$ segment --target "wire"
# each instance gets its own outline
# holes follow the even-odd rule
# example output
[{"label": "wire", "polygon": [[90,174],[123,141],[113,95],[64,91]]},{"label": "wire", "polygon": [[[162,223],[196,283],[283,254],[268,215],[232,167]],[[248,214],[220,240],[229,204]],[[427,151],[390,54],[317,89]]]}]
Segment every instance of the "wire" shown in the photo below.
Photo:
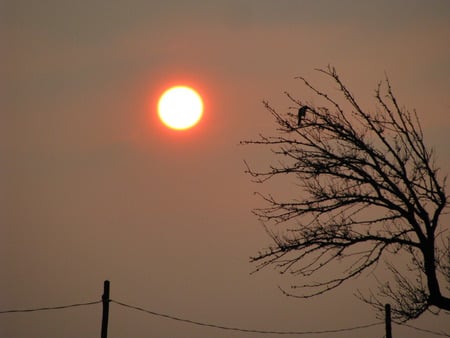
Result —
[{"label": "wire", "polygon": [[0,311],[0,314],[13,313],[18,313],[33,312],[37,311],[56,310],[70,308],[75,307],[92,305],[97,304],[102,302],[102,300],[98,300],[100,301],[96,301],[84,303],[80,303],[67,305],[51,307],[47,307],[28,309],[20,309],[4,310]]},{"label": "wire", "polygon": [[129,308],[144,312],[152,315],[161,317],[173,320],[187,323],[202,326],[226,330],[243,332],[252,333],[269,334],[288,335],[296,335],[332,333],[340,332],[349,331],[366,328],[383,324],[383,322],[380,322],[364,325],[347,328],[336,329],[319,331],[269,331],[253,329],[247,329],[234,327],[230,327],[221,325],[205,323],[187,319],[177,317],[170,315],[160,313],[139,307],[127,304],[114,300],[110,300],[110,302]]},{"label": "wire", "polygon": [[418,331],[420,331],[432,334],[437,335],[448,337],[450,337],[450,334],[447,334],[443,332],[439,332],[433,331],[426,329],[419,328],[408,324],[402,323],[396,323],[399,325],[408,327],[414,329]]},{"label": "wire", "polygon": [[[271,331],[233,327],[207,323],[182,318],[153,311],[114,300],[110,299],[109,301],[118,305],[168,319],[187,323],[191,324],[219,329],[251,333],[269,334],[288,335],[296,335],[334,333],[341,332],[350,331],[367,328],[384,324],[380,322],[346,328],[317,331]],[[76,307],[93,305],[102,303],[102,300],[92,302],[80,303],[51,307],[46,307],[27,309],[19,309],[1,310],[0,314],[15,313],[21,313],[54,310],[58,310]],[[426,329],[419,328],[405,323],[395,323],[398,325],[408,327],[415,330],[441,336],[450,337],[450,335],[443,332],[438,332]]]}]

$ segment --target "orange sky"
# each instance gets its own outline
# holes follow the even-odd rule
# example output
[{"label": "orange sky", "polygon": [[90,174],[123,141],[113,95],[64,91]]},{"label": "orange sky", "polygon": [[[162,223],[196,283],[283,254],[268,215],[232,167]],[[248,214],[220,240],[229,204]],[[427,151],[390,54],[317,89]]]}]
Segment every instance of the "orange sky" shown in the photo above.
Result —
[{"label": "orange sky", "polygon": [[[250,275],[253,268],[247,259],[271,242],[250,210],[263,204],[252,192],[269,190],[251,183],[245,174],[243,160],[266,165],[271,156],[264,149],[238,146],[239,141],[273,130],[274,124],[260,102],[265,98],[282,110],[290,105],[282,93],[286,90],[303,100],[315,100],[294,77],[301,74],[329,91],[335,90],[313,69],[333,64],[366,108],[374,107],[373,92],[386,71],[401,103],[418,110],[429,144],[435,146],[443,172],[450,173],[449,136],[450,82],[450,5],[449,1],[267,1],[117,1],[3,1],[0,5],[0,87],[1,219],[0,248],[0,308],[23,308],[67,304],[99,299],[104,279],[111,279],[112,298],[173,315],[226,325],[274,330],[317,330],[353,326],[377,321],[371,308],[353,298],[353,292],[365,279],[323,297],[306,301],[288,299],[279,292],[277,285],[289,286],[289,279],[269,270]],[[87,337],[99,335],[101,306],[62,311],[0,316],[0,337]],[[194,85],[204,97],[205,115],[198,127],[181,134],[163,128],[156,118],[155,104],[161,92],[171,83]],[[188,326],[119,308],[111,304],[110,337],[229,337],[231,332]],[[426,315],[414,325],[449,330],[448,317]],[[382,337],[382,326],[361,331],[345,333],[342,337]],[[398,327],[394,332],[413,338],[424,337],[422,333]]]}]

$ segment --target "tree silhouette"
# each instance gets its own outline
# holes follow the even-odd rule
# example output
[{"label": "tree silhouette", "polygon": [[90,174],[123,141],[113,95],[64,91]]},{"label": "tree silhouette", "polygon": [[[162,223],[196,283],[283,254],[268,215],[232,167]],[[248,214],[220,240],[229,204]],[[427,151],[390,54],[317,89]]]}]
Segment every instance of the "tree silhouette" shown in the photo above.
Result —
[{"label": "tree silhouette", "polygon": [[303,77],[298,77],[324,105],[318,106],[298,100],[286,93],[288,99],[298,107],[307,106],[309,111],[298,124],[298,114],[289,113],[279,114],[268,102],[264,102],[265,107],[275,119],[278,126],[276,136],[260,136],[259,140],[242,141],[241,143],[268,146],[280,160],[265,170],[255,170],[246,163],[248,172],[256,182],[262,183],[279,176],[294,177],[298,186],[298,197],[281,201],[271,195],[261,195],[267,203],[266,207],[254,210],[274,242],[273,246],[251,258],[258,270],[267,266],[274,266],[282,273],[290,273],[300,278],[301,284],[292,286],[294,291],[281,290],[287,295],[302,298],[306,298],[322,294],[365,272],[372,273],[378,264],[384,264],[392,274],[392,278],[377,278],[379,285],[377,291],[357,292],[358,297],[383,312],[385,300],[391,302],[393,319],[404,321],[418,317],[426,310],[450,310],[449,286],[450,278],[450,256],[446,226],[439,222],[449,202],[445,190],[445,177],[440,177],[434,158],[433,150],[425,145],[423,132],[417,114],[399,106],[388,79],[379,83],[375,93],[377,105],[375,112],[365,110],[342,81],[333,67],[318,70],[337,85],[339,95],[336,99],[312,85]]}]

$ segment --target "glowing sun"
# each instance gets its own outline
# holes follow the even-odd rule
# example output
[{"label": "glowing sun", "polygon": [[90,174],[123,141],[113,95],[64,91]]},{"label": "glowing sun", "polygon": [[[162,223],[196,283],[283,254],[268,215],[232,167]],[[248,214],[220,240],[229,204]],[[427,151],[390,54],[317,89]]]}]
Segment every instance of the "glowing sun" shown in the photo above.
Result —
[{"label": "glowing sun", "polygon": [[201,119],[203,112],[203,104],[201,96],[192,88],[185,86],[175,86],[166,90],[159,99],[158,106],[158,113],[159,117],[164,124],[170,128],[178,130],[182,130],[190,128],[196,125]]}]

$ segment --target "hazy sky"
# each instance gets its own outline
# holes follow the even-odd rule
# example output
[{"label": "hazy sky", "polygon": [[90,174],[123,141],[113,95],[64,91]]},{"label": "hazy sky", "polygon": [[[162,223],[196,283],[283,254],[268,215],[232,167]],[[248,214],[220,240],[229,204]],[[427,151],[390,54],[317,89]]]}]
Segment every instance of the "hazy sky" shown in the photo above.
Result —
[{"label": "hazy sky", "polygon": [[[275,125],[260,102],[265,98],[282,110],[290,105],[282,93],[286,90],[304,100],[315,100],[294,77],[301,74],[332,93],[335,89],[313,69],[333,64],[366,108],[374,108],[373,94],[378,81],[388,74],[400,102],[418,110],[429,145],[435,146],[442,171],[450,174],[450,93],[450,1],[331,1],[236,1],[16,1],[0,0],[0,150],[1,158],[0,309],[63,305],[100,299],[104,279],[111,279],[111,298],[171,315],[229,326],[275,330],[313,331],[361,325],[378,321],[372,309],[352,296],[357,287],[364,287],[368,275],[326,296],[306,301],[284,297],[276,286],[289,286],[292,280],[270,269],[254,274],[248,258],[271,243],[263,228],[249,210],[264,204],[253,191],[284,193],[282,188],[254,185],[244,173],[243,159],[258,165],[268,164],[271,158],[268,150],[238,146],[240,140],[254,138],[261,132],[270,133]],[[100,333],[101,305],[56,311],[0,315],[0,336],[9,338],[98,337]],[[111,304],[109,337],[258,337],[262,336],[193,326],[147,315]],[[155,102],[167,84],[186,83],[196,86],[205,99],[205,117],[196,128],[184,133],[167,131],[156,119]],[[411,325],[450,332],[449,317],[426,315]],[[383,325],[369,329],[319,337],[383,337]],[[394,326],[394,333],[412,338],[434,336]]]}]

